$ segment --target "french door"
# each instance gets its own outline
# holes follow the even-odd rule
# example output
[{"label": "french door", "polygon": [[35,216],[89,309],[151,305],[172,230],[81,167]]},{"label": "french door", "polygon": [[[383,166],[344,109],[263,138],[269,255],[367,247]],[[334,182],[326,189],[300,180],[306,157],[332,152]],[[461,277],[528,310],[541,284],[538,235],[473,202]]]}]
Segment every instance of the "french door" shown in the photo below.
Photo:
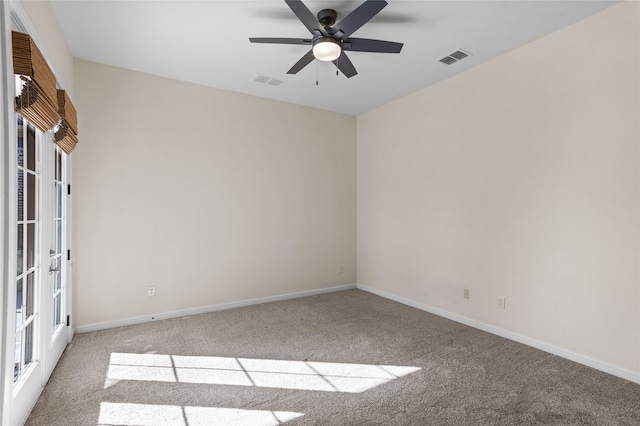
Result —
[{"label": "french door", "polygon": [[68,233],[68,206],[67,191],[68,161],[66,155],[53,143],[53,132],[42,133],[21,116],[16,114],[16,134],[13,153],[13,166],[15,177],[13,191],[16,211],[13,229],[8,235],[15,235],[15,251],[9,251],[9,258],[15,259],[15,270],[14,279],[8,282],[14,287],[8,292],[10,309],[14,312],[15,328],[9,320],[9,348],[13,347],[13,380],[11,401],[9,401],[9,424],[17,425],[24,421],[69,340],[67,317],[69,310],[67,237]]},{"label": "french door", "polygon": [[67,319],[70,312],[70,296],[67,283],[69,274],[68,262],[70,259],[67,241],[67,229],[69,224],[68,207],[68,174],[67,155],[56,145],[50,144],[49,165],[52,166],[49,174],[53,181],[50,186],[52,190],[50,209],[51,216],[49,222],[52,226],[49,232],[50,236],[49,259],[49,280],[48,293],[45,297],[44,304],[50,308],[49,316],[51,321],[49,331],[51,340],[48,351],[46,372],[50,374],[70,339]]}]

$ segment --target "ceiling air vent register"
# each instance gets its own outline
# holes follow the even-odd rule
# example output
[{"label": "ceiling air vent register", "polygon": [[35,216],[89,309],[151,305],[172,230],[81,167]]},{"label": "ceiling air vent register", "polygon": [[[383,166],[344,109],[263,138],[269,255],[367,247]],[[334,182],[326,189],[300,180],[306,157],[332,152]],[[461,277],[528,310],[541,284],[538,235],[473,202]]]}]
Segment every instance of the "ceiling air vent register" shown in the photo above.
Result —
[{"label": "ceiling air vent register", "polygon": [[471,53],[464,51],[460,49],[440,59],[439,61],[447,65],[451,65],[471,55]]},{"label": "ceiling air vent register", "polygon": [[265,84],[273,86],[280,86],[285,81],[275,78],[269,77],[264,75],[258,74],[254,79],[254,81]]}]

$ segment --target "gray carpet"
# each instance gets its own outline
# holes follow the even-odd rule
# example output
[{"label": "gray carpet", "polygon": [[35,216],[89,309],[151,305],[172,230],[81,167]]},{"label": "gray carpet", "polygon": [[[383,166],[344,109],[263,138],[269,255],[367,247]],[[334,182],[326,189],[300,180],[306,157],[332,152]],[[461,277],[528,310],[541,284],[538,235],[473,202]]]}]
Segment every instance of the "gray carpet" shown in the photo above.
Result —
[{"label": "gray carpet", "polygon": [[[640,425],[640,386],[540,351],[359,290],[346,291],[76,335],[67,348],[29,418],[26,425],[69,426],[176,424],[185,426],[247,424],[332,425]],[[402,370],[394,367],[416,367]]]}]

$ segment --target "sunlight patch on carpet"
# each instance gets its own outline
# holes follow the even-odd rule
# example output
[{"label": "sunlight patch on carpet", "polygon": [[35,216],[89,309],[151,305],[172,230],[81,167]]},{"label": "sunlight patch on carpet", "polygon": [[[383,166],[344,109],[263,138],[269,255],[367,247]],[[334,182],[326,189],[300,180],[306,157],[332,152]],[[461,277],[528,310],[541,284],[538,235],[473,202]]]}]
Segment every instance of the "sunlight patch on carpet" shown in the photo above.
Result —
[{"label": "sunlight patch on carpet", "polygon": [[236,425],[275,426],[303,416],[304,413],[278,411],[252,410],[212,407],[201,407],[161,405],[101,402],[98,426],[154,426],[158,425],[169,426],[232,426]]},{"label": "sunlight patch on carpet", "polygon": [[220,357],[145,354],[112,353],[105,383],[105,388],[120,380],[127,380],[246,386],[332,392],[360,393],[414,372],[421,370],[417,367],[340,363],[316,362]]}]

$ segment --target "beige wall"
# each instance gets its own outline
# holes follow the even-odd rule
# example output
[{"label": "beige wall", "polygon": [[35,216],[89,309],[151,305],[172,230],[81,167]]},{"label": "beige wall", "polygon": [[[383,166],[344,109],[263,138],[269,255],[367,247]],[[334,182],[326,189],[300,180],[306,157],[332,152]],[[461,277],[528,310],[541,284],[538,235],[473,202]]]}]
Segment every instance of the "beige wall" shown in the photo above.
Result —
[{"label": "beige wall", "polygon": [[49,0],[20,0],[20,4],[27,14],[29,19],[37,32],[36,42],[45,55],[57,78],[59,88],[66,90],[73,102],[75,93],[74,90],[73,59],[67,45],[65,38],[53,12]]},{"label": "beige wall", "polygon": [[[355,283],[355,168],[356,118],[352,117],[176,81],[83,61],[75,60],[77,99],[82,139],[74,154],[75,279],[74,310],[77,326],[249,299]],[[157,297],[146,297],[147,286],[157,286]],[[320,122],[331,132],[319,131]]]},{"label": "beige wall", "polygon": [[[358,117],[358,283],[539,341],[631,372],[640,373],[639,196],[639,39],[639,3],[626,2],[445,81]],[[506,296],[506,310],[497,309],[497,298]],[[463,288],[471,289],[471,299],[463,300]]]}]

